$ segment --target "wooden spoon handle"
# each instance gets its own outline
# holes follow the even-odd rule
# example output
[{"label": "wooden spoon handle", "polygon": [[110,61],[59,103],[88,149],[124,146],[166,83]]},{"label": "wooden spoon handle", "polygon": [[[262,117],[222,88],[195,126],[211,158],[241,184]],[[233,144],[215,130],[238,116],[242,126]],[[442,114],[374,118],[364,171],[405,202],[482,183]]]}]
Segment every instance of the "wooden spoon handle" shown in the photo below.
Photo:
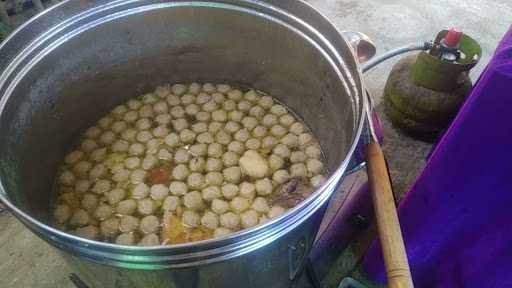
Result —
[{"label": "wooden spoon handle", "polygon": [[368,169],[368,174],[379,237],[381,245],[385,263],[388,282],[388,287],[395,288],[412,288],[413,284],[398,217],[387,167],[382,149],[378,143],[372,142],[366,146]]}]

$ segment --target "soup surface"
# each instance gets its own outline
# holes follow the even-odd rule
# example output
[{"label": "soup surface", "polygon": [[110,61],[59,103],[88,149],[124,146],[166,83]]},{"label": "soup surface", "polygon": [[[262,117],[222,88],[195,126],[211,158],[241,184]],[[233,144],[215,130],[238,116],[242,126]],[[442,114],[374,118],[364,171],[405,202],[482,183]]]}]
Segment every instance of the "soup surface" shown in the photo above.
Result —
[{"label": "soup surface", "polygon": [[324,182],[324,162],[319,144],[307,127],[286,107],[270,96],[254,90],[242,91],[225,84],[193,83],[188,85],[178,84],[158,87],[153,93],[146,94],[118,106],[83,133],[78,145],[66,155],[56,181],[57,198],[53,213],[56,227],[81,237],[120,244],[150,246],[183,243],[219,237],[258,225],[279,216],[303,200]]}]

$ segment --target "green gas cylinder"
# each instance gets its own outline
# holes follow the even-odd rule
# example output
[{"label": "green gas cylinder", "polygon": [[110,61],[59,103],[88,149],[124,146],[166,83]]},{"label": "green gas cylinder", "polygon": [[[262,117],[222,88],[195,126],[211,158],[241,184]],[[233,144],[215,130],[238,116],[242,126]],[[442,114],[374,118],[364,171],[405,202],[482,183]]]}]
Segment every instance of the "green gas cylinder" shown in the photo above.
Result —
[{"label": "green gas cylinder", "polygon": [[453,31],[442,30],[437,36],[431,49],[417,54],[405,57],[395,64],[386,83],[384,94],[385,112],[394,126],[414,137],[424,140],[433,140],[448,126],[458,111],[472,87],[472,82],[468,75],[470,70],[477,64],[481,56],[481,47],[476,41],[467,35],[454,36]]}]

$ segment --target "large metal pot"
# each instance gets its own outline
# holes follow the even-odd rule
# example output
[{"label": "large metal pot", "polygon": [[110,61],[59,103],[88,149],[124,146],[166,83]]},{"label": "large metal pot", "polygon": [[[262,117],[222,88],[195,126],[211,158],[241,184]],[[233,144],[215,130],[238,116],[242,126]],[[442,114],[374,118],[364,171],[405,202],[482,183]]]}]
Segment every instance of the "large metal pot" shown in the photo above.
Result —
[{"label": "large metal pot", "polygon": [[[316,234],[328,200],[340,183],[357,146],[365,119],[363,89],[357,62],[348,43],[328,20],[304,2],[295,0],[210,0],[198,1],[128,0],[106,1],[75,0],[64,2],[29,21],[8,38],[0,47],[0,198],[17,218],[40,237],[59,249],[75,268],[77,274],[92,287],[289,287],[301,270]],[[331,174],[327,183],[302,203],[281,217],[264,225],[220,239],[159,248],[126,247],[81,239],[49,227],[49,203],[53,196],[52,184],[59,162],[75,137],[115,105],[164,83],[193,81],[225,82],[251,86],[276,96],[303,117],[320,141],[326,156]]]}]

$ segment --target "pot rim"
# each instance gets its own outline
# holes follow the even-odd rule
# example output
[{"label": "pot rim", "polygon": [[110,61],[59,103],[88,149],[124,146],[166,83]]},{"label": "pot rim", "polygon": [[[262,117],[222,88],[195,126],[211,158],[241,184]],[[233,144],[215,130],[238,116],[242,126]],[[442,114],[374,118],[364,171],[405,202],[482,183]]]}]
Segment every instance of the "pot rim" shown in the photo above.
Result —
[{"label": "pot rim", "polygon": [[[28,32],[31,24],[66,6],[80,12],[51,27],[44,33],[34,36],[23,50],[13,56],[11,60],[0,75],[0,117],[17,83],[32,66],[36,64],[38,58],[32,59],[26,64],[22,63],[31,52],[38,51],[37,56],[43,59],[46,49],[52,49],[70,39],[77,31],[81,33],[92,27],[88,21],[83,24],[77,23],[86,20],[98,21],[97,25],[116,19],[113,15],[124,17],[149,10],[185,6],[206,6],[213,8],[235,9],[260,16],[284,26],[320,50],[346,87],[347,93],[354,92],[354,135],[346,157],[331,174],[325,183],[304,201],[281,216],[264,224],[219,238],[195,242],[165,246],[140,247],[136,246],[124,246],[80,238],[52,227],[34,218],[14,205],[9,199],[5,188],[0,178],[0,198],[14,215],[36,234],[51,244],[70,253],[84,257],[96,262],[120,267],[148,269],[160,269],[164,267],[186,267],[211,263],[242,255],[266,245],[297,227],[321,207],[340,184],[347,167],[360,139],[365,120],[364,108],[367,100],[363,95],[363,86],[361,73],[356,58],[352,52],[352,59],[343,59],[333,43],[311,25],[294,15],[290,10],[309,9],[309,17],[316,17],[312,20],[325,22],[336,41],[350,46],[333,24],[309,4],[301,0],[289,1],[283,5],[277,0],[209,0],[175,1],[171,2],[161,1],[145,1],[156,3],[135,5],[137,1],[131,0],[110,1],[102,0],[95,4],[79,2],[64,1],[33,18],[13,32],[0,46],[0,51],[5,50],[8,44],[20,34]],[[62,41],[53,47],[46,47],[41,44],[68,28],[72,29],[63,36],[57,37]],[[349,71],[344,61],[353,61],[357,68],[354,72]],[[99,19],[94,18],[100,13],[106,15]]]}]

